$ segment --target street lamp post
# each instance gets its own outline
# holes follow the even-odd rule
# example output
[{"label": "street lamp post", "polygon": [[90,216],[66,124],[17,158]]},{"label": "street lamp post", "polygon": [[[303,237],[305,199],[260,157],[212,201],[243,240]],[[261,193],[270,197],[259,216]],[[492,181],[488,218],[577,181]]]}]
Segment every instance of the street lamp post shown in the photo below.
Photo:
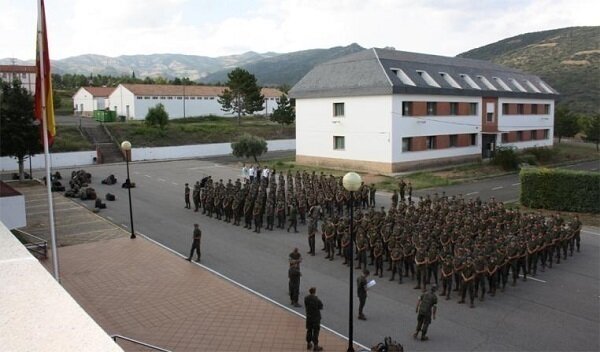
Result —
[{"label": "street lamp post", "polygon": [[353,293],[354,271],[354,245],[355,239],[353,225],[354,192],[360,188],[362,180],[360,176],[354,172],[348,172],[343,178],[343,185],[346,190],[350,191],[350,205],[349,209],[350,215],[349,227],[350,235],[350,256],[349,260],[350,262],[349,285],[349,319],[348,352],[354,352],[353,341]]},{"label": "street lamp post", "polygon": [[125,153],[126,160],[127,176],[126,184],[127,184],[129,200],[129,208],[130,220],[131,234],[130,238],[135,240],[136,236],[134,230],[131,195],[131,185],[129,169],[129,161],[131,154],[131,143],[128,141],[123,141],[121,144],[121,148]]}]

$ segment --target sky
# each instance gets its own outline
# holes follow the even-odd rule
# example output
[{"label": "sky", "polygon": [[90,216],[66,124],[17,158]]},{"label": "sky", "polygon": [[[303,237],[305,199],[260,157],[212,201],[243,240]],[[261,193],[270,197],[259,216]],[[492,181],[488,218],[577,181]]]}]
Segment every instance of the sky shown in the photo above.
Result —
[{"label": "sky", "polygon": [[[509,37],[524,33],[573,26],[600,25],[600,1],[594,0],[246,0],[45,0],[50,55],[53,60],[85,54],[96,54],[110,56],[139,54],[170,53],[208,56],[212,57],[239,54],[249,51],[282,53],[309,49],[342,46],[357,43],[366,48],[391,46],[399,50],[450,56]],[[35,55],[35,37],[37,21],[37,0],[0,0],[0,58],[34,59]]]}]

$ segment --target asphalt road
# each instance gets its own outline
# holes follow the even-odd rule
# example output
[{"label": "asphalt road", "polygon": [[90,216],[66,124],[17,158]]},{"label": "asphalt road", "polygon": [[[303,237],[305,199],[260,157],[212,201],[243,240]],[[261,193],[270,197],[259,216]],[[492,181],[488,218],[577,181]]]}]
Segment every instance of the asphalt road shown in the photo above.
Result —
[{"label": "asphalt road", "polygon": [[[582,252],[526,282],[521,282],[493,298],[487,297],[485,302],[476,302],[475,310],[458,304],[455,293],[450,301],[440,300],[437,318],[430,327],[430,342],[414,341],[411,336],[416,324],[415,305],[419,292],[413,289],[414,283],[407,281],[402,285],[389,282],[389,272],[370,290],[365,310],[368,321],[354,320],[355,340],[369,347],[389,335],[404,344],[406,350],[463,351],[600,351],[600,230],[587,228],[582,234]],[[287,291],[287,256],[293,247],[299,247],[304,254],[307,248],[306,226],[300,226],[298,235],[281,231],[264,231],[260,234],[213,219],[184,208],[183,189],[185,181],[191,183],[209,174],[215,179],[237,177],[239,170],[213,161],[187,160],[163,162],[130,164],[132,179],[138,186],[132,190],[135,230],[180,253],[189,253],[193,223],[198,222],[203,230],[202,249],[204,265],[284,305],[290,306]],[[313,285],[324,303],[323,324],[346,335],[348,323],[348,269],[338,257],[333,263],[324,259],[324,252],[318,252],[316,257],[305,257],[302,266],[301,294]],[[107,202],[108,207],[99,214],[128,229],[129,223],[127,192],[119,186],[124,181],[126,169],[123,163],[85,168],[93,175],[93,186],[102,197],[107,191],[117,195],[117,202]],[[443,188],[448,195],[459,193],[484,199],[492,195],[503,201],[519,198],[518,174]],[[101,185],[100,180],[113,173],[120,183],[112,186]],[[580,164],[576,168],[597,169],[598,162]],[[389,195],[380,194],[379,204],[389,203]],[[64,176],[71,173],[67,170],[60,170]],[[442,189],[416,193],[432,193]],[[84,202],[90,208],[93,202]],[[303,314],[303,309],[294,309]]]}]

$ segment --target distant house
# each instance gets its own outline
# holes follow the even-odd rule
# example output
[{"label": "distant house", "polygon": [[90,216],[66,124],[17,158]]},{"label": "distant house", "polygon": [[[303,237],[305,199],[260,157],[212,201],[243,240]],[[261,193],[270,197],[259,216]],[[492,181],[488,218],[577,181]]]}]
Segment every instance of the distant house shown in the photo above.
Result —
[{"label": "distant house", "polygon": [[338,167],[375,172],[390,173],[449,163],[480,160],[492,156],[497,146],[513,146],[517,148],[552,145],[554,106],[558,93],[539,77],[485,61],[420,54],[383,49],[368,49],[316,66],[291,89],[290,96],[296,100],[296,160],[303,163]]},{"label": "distant house", "polygon": [[26,89],[31,95],[35,95],[36,70],[36,66],[14,65],[0,65],[0,81],[8,82],[12,82],[15,80],[20,80],[22,87]]},{"label": "distant house", "polygon": [[108,96],[116,89],[113,87],[81,87],[73,96],[74,113],[77,114],[87,116],[91,116],[94,110],[105,110],[108,106]]},{"label": "distant house", "polygon": [[[119,84],[108,97],[110,109],[116,111],[118,115],[124,116],[128,119],[144,119],[149,109],[159,104],[163,104],[170,117],[175,118],[209,115],[226,116],[235,116],[224,111],[218,101],[218,97],[226,87],[192,85],[188,86],[178,85],[123,84]],[[278,100],[282,93],[278,89],[268,88],[263,88],[262,93],[265,98],[264,109],[256,114],[271,113],[276,108]]]}]

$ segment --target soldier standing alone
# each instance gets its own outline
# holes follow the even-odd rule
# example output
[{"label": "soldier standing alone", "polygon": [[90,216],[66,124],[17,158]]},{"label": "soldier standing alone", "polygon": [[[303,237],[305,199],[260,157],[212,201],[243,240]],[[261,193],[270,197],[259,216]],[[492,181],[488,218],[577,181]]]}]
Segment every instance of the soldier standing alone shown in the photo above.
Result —
[{"label": "soldier standing alone", "polygon": [[414,339],[418,338],[418,333],[421,332],[421,340],[424,341],[428,340],[427,334],[428,326],[431,322],[432,316],[435,321],[437,305],[437,297],[435,294],[437,287],[436,285],[431,285],[431,292],[424,293],[420,297],[417,304],[416,311],[418,314],[418,321],[416,331],[413,335]]},{"label": "soldier standing alone", "polygon": [[191,209],[190,198],[190,189],[188,183],[186,183],[185,186],[184,194],[185,200],[185,208],[190,209]]},{"label": "soldier standing alone", "polygon": [[198,224],[194,224],[193,239],[193,241],[189,257],[186,259],[190,262],[192,258],[195,251],[197,254],[197,261],[200,262],[200,258],[201,254],[200,249],[201,231]]},{"label": "soldier standing alone", "polygon": [[306,315],[306,326],[307,332],[306,337],[307,345],[307,349],[313,349],[313,351],[322,351],[322,347],[318,346],[318,340],[320,328],[321,315],[320,311],[323,309],[323,305],[320,299],[316,295],[316,288],[312,286],[309,290],[309,295],[306,296],[304,300]]},{"label": "soldier standing alone", "polygon": [[288,271],[289,285],[289,292],[291,303],[294,307],[302,307],[298,302],[299,295],[300,281],[301,273],[299,267],[299,263],[294,263],[290,262],[290,267]]}]

